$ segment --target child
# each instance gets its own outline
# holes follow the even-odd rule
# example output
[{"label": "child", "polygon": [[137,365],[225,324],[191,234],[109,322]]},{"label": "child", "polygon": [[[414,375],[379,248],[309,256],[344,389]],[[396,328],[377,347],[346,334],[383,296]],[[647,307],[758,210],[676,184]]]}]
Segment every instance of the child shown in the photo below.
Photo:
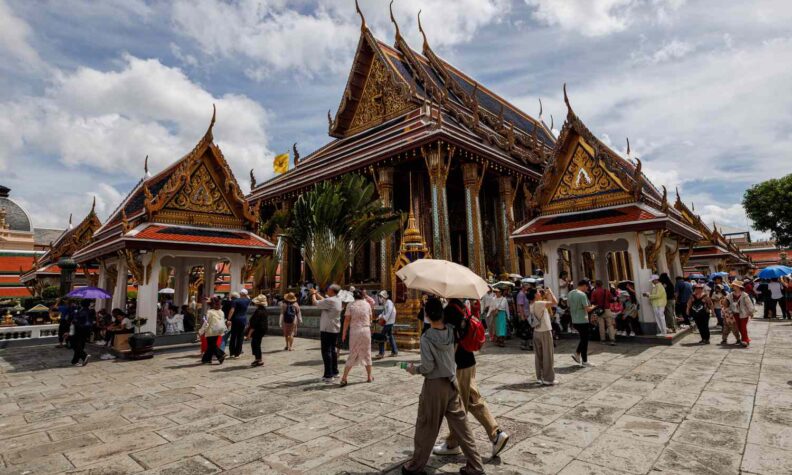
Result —
[{"label": "child", "polygon": [[444,416],[467,460],[467,465],[460,470],[461,475],[483,475],[484,471],[472,432],[468,425],[465,411],[461,401],[456,380],[456,368],[454,356],[454,334],[452,325],[445,325],[443,321],[443,307],[439,299],[433,297],[427,300],[424,310],[432,325],[421,337],[421,363],[416,366],[411,364],[405,369],[411,374],[421,374],[425,377],[419,401],[414,441],[414,455],[402,468],[402,474],[414,474],[425,473],[424,469],[431,456]]}]

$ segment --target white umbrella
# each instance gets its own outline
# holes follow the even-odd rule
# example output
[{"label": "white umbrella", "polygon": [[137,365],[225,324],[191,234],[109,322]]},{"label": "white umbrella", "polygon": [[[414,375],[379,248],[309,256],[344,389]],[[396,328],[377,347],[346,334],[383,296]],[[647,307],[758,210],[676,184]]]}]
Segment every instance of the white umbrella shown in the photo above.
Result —
[{"label": "white umbrella", "polygon": [[175,292],[176,291],[172,288],[164,288],[159,291],[159,294],[174,294]]},{"label": "white umbrella", "polygon": [[400,269],[396,274],[404,283],[407,288],[423,291],[444,298],[475,298],[479,299],[488,292],[488,284],[482,278],[466,267],[449,261],[433,259],[419,259]]},{"label": "white umbrella", "polygon": [[353,293],[347,290],[341,290],[339,291],[338,296],[343,303],[349,303],[354,301],[354,298]]}]

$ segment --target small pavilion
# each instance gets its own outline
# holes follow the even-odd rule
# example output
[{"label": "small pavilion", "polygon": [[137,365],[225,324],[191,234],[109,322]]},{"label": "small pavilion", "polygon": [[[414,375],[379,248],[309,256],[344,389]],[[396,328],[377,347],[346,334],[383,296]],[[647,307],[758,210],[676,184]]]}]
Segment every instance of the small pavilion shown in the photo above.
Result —
[{"label": "small pavilion", "polygon": [[[98,286],[113,292],[112,307],[124,307],[126,303],[128,274],[137,287],[136,315],[148,319],[143,331],[156,332],[157,303],[160,289],[173,285],[172,303],[179,305],[187,304],[192,294],[198,302],[215,293],[215,272],[223,264],[230,274],[230,289],[240,289],[252,271],[257,258],[272,252],[274,245],[258,235],[258,213],[247,202],[219,147],[214,143],[212,131],[215,120],[214,113],[209,128],[194,148],[186,155],[153,177],[148,174],[138,183],[101,228],[97,230],[91,242],[74,255],[76,263],[99,262]],[[196,276],[200,276],[200,282],[193,281]],[[100,301],[100,305],[108,305],[107,301]]]},{"label": "small pavilion", "polygon": [[72,259],[72,255],[91,241],[95,231],[101,227],[101,222],[95,211],[95,197],[92,206],[89,212],[77,226],[73,226],[71,216],[69,220],[69,226],[57,238],[49,244],[49,249],[39,258],[35,256],[32,268],[22,274],[20,280],[30,291],[32,295],[41,296],[43,289],[49,286],[58,286],[61,282],[61,273],[74,273],[65,280],[76,286],[97,285],[98,269],[93,263],[85,263],[77,269]]},{"label": "small pavilion", "polygon": [[[699,231],[683,220],[680,214],[668,201],[666,189],[661,191],[654,187],[642,172],[640,159],[633,162],[620,156],[594,136],[573,111],[564,89],[564,97],[568,110],[566,121],[557,140],[543,178],[533,195],[526,196],[530,219],[512,234],[512,238],[530,260],[533,270],[545,270],[545,281],[554,291],[558,292],[560,272],[564,272],[573,281],[588,278],[606,282],[633,281],[637,295],[650,290],[650,278],[653,273],[668,273],[672,278],[683,273],[679,255],[680,248],[703,238]],[[656,324],[647,300],[642,300],[640,321],[645,334],[656,334]]]}]

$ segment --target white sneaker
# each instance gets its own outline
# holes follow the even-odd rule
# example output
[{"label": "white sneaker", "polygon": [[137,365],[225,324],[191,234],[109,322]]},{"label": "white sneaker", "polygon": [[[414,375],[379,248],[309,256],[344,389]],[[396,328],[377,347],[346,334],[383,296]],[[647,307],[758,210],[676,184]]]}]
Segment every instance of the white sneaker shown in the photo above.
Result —
[{"label": "white sneaker", "polygon": [[433,453],[436,455],[458,455],[462,454],[461,445],[453,448],[449,448],[446,442],[441,443],[443,444],[436,445],[433,449]]},{"label": "white sneaker", "polygon": [[557,379],[553,381],[542,381],[542,384],[548,386],[552,386],[558,384],[558,380]]},{"label": "white sneaker", "polygon": [[595,365],[589,362],[584,362],[583,361],[582,366],[587,367],[595,367]]},{"label": "white sneaker", "polygon": [[509,439],[509,435],[505,432],[498,430],[495,441],[493,442],[492,457],[496,457],[503,449],[507,443]]},{"label": "white sneaker", "polygon": [[543,384],[543,380],[541,379],[537,379],[537,383],[539,384]]},{"label": "white sneaker", "polygon": [[661,337],[665,336],[665,334],[663,333],[657,333],[656,336]]}]

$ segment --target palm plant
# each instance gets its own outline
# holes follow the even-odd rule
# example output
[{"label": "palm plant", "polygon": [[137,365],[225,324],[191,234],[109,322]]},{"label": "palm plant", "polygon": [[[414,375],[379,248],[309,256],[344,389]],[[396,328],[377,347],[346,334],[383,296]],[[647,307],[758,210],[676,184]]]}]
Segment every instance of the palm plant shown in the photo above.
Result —
[{"label": "palm plant", "polygon": [[400,214],[383,206],[380,200],[375,198],[375,187],[363,177],[356,175],[346,175],[340,181],[319,183],[311,190],[300,196],[293,207],[291,226],[283,236],[292,244],[300,250],[304,261],[309,266],[318,285],[323,288],[334,282],[343,282],[345,271],[363,246],[372,241],[378,241],[400,229],[401,219]]}]

